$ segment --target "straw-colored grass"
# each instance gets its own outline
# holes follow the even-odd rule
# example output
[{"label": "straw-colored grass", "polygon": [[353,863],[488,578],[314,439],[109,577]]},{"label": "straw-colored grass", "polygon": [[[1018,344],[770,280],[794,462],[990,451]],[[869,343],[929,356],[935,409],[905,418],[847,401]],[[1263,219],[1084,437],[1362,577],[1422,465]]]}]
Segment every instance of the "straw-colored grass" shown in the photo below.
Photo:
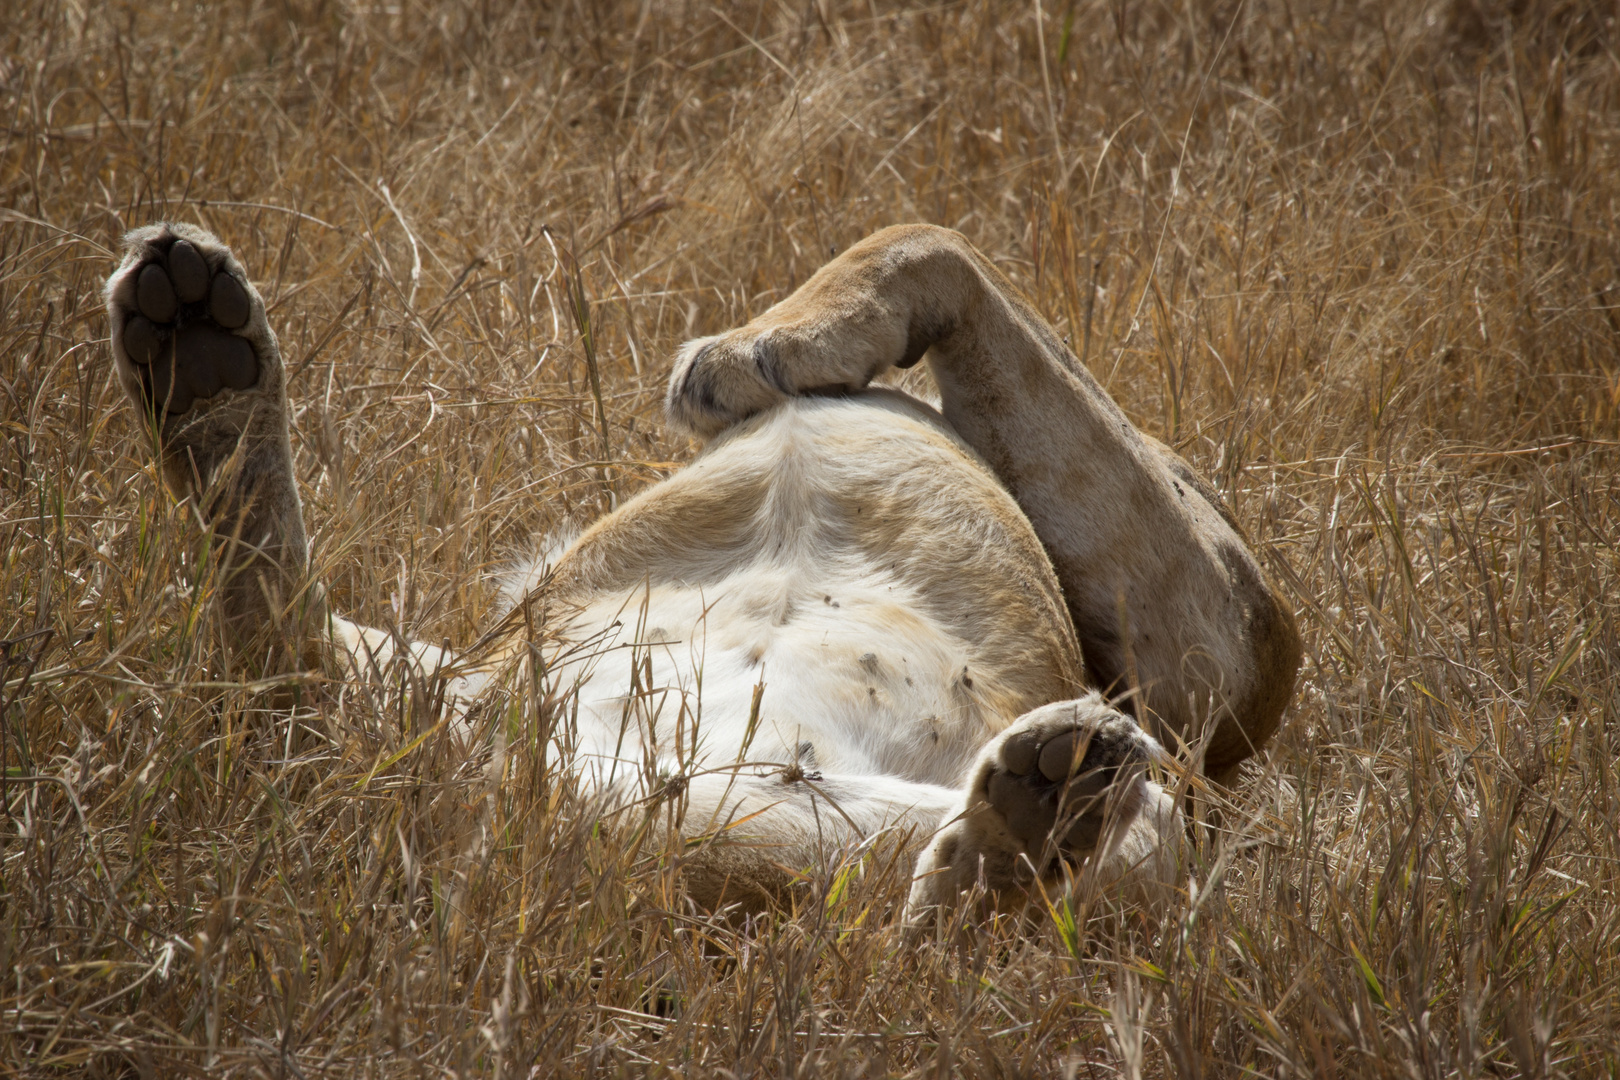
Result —
[{"label": "straw-colored grass", "polygon": [[[1614,6],[1561,0],[958,1],[899,11],[890,0],[497,3],[224,0],[200,5],[13,0],[0,17],[0,723],[0,1070],[40,1076],[1060,1075],[1593,1076],[1620,1071],[1620,555],[1620,45]],[[467,752],[419,696],[303,681],[290,697],[223,681],[206,551],[191,510],[165,493],[111,371],[99,289],[122,231],[164,217],[213,228],[255,269],[292,369],[297,459],[319,568],[343,611],[424,638],[471,642],[499,604],[492,577],[533,538],[591,517],[691,454],[661,427],[659,392],[675,344],[759,313],[841,247],[884,224],[924,219],[962,229],[1026,289],[1140,426],[1178,447],[1221,487],[1300,614],[1307,656],[1283,732],[1245,777],[1229,837],[1203,848],[1184,901],[1163,927],[988,925],[952,944],[903,949],[893,922],[905,875],[875,855],[810,869],[796,909],[752,921],[714,919],[682,900],[676,854],[651,847],[632,818],[600,826],[556,765],[561,700],[531,686]]]}]

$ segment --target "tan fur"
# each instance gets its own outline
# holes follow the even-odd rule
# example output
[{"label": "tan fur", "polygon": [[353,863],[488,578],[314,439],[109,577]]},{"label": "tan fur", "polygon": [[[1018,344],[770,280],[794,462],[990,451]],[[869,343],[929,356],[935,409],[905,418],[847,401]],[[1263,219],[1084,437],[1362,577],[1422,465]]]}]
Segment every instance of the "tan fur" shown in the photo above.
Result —
[{"label": "tan fur", "polygon": [[[1093,882],[1171,877],[1181,824],[1174,801],[1130,764],[1162,755],[1154,740],[1087,687],[1137,691],[1136,716],[1166,735],[1202,746],[1208,773],[1224,779],[1273,732],[1289,696],[1300,650],[1291,619],[1214,493],[1169,449],[1141,435],[994,268],[955,232],[917,225],[887,230],[854,247],[749,326],[683,347],[669,383],[670,419],[710,442],[691,465],[591,526],[556,561],[545,598],[561,639],[603,641],[644,662],[660,691],[634,697],[606,660],[547,656],[548,671],[579,699],[579,769],[606,794],[622,794],[654,770],[682,769],[670,825],[686,837],[721,836],[688,861],[689,888],[704,902],[759,902],[792,880],[789,868],[885,833],[926,853],[910,907],[914,919],[976,881],[1005,897],[1060,856],[1084,860]],[[308,572],[303,522],[288,450],[284,375],[262,303],[228,250],[200,230],[158,226],[136,232],[107,292],[118,375],[141,409],[143,374],[121,344],[138,274],[180,235],[248,290],[253,318],[237,332],[257,354],[262,378],[248,391],[224,390],[154,430],[170,485],[203,506],[236,573],[225,601],[238,655],[264,667],[310,661],[306,624],[345,676],[358,679],[395,661],[394,639],[329,614]],[[987,786],[992,775],[1021,775],[1013,748],[1072,732],[1107,741],[1121,766],[1107,822],[1090,854],[1013,836]],[[528,647],[519,611],[493,632],[454,684],[464,705]],[[867,389],[876,373],[926,356],[942,391],[943,413],[894,391]],[[432,671],[453,657],[415,644],[403,660]],[[700,759],[670,757],[670,740],[701,748]],[[1053,792],[1095,783],[1056,775]],[[746,757],[762,766],[713,768]]]},{"label": "tan fur", "polygon": [[[219,598],[233,646],[232,655],[253,676],[316,661],[325,609],[321,590],[305,581],[308,552],[300,499],[292,465],[283,369],[276,337],[268,325],[263,304],[234,255],[204,230],[179,223],[150,225],[125,236],[125,257],[105,287],[115,371],[123,388],[147,422],[168,486],[179,496],[195,500],[214,533],[222,583]],[[163,252],[176,238],[190,241],[203,255],[211,270],[231,272],[249,293],[252,315],[237,334],[251,342],[260,364],[259,385],[245,392],[225,390],[208,405],[157,422],[143,400],[141,378],[124,347],[123,332],[135,308],[135,269]]]},{"label": "tan fur", "polygon": [[1004,277],[958,233],[931,226],[898,226],[876,233],[824,266],[794,294],[743,328],[685,346],[671,377],[667,408],[672,419],[702,436],[797,394],[858,391],[884,370],[926,357],[941,392],[945,419],[1007,485],[1052,559],[1094,684],[1118,694],[1136,688],[1135,713],[1172,743],[1202,744],[1206,772],[1222,781],[1270,738],[1291,695],[1301,649],[1294,621],[1213,490],[1166,446],[1141,434]]}]

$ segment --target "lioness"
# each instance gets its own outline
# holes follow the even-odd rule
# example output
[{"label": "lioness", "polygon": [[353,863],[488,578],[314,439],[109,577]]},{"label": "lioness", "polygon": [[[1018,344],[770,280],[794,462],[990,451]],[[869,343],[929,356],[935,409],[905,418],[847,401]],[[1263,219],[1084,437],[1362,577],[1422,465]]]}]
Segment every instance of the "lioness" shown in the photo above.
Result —
[{"label": "lioness", "polygon": [[[1212,489],[1167,447],[1141,434],[1004,277],[958,233],[924,225],[882,230],[825,265],[796,292],[745,327],[685,344],[676,357],[666,400],[670,422],[708,443],[691,464],[596,522],[558,557],[546,578],[546,609],[559,638],[604,646],[552,654],[547,678],[577,695],[574,767],[602,793],[630,792],[641,777],[679,774],[683,834],[719,836],[691,861],[687,887],[701,903],[761,902],[822,849],[897,825],[921,847],[907,913],[914,919],[980,881],[991,899],[1015,903],[1030,880],[1066,863],[1098,882],[1164,879],[1182,832],[1177,801],[1144,773],[1163,739],[1194,750],[1209,778],[1221,783],[1273,733],[1291,693],[1301,649],[1293,620]],[[106,291],[116,372],[133,403],[153,424],[167,482],[206,514],[227,576],[218,596],[236,657],[249,666],[323,665],[357,679],[397,661],[455,673],[449,690],[465,702],[526,649],[525,618],[508,618],[477,658],[458,667],[439,648],[417,645],[398,657],[391,636],[338,618],[308,575],[306,534],[290,453],[284,367],[261,300],[233,253],[202,229],[163,223],[133,231]],[[881,372],[929,360],[942,408],[869,383]]]}]

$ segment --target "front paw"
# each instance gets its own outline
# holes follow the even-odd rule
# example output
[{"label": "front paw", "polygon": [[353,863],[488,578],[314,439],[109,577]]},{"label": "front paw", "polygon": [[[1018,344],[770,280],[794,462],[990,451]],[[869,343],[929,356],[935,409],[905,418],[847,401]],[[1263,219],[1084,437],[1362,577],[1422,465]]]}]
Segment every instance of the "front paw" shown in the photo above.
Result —
[{"label": "front paw", "polygon": [[909,343],[904,318],[885,308],[856,317],[843,315],[839,309],[804,316],[799,303],[787,312],[773,311],[746,327],[686,343],[677,354],[666,398],[666,413],[672,424],[694,435],[708,439],[732,425],[796,396],[849,394],[865,389],[878,374],[892,366],[908,367],[920,358],[927,345]]},{"label": "front paw", "polygon": [[673,425],[699,438],[710,438],[739,421],[777,405],[797,392],[782,376],[775,352],[765,336],[745,328],[687,342],[677,353],[666,396],[666,414]]},{"label": "front paw", "polygon": [[[1132,870],[1115,857],[1128,848],[1133,860],[1171,837],[1158,835],[1177,826],[1164,822],[1159,789],[1145,778],[1146,766],[1163,751],[1135,722],[1093,694],[1075,701],[1054,703],[1025,715],[983,749],[965,793],[963,804],[920,857],[907,909],[910,924],[979,883],[998,903],[1053,872],[1061,859],[1101,879],[1110,880]],[[1128,845],[1122,841],[1135,832],[1144,832]]]}]

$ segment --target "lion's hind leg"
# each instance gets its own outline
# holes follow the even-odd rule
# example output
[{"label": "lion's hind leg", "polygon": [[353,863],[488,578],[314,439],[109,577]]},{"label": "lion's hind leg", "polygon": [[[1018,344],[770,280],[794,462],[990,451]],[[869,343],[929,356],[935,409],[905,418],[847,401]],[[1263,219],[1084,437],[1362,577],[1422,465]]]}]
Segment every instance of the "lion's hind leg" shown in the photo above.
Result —
[{"label": "lion's hind leg", "polygon": [[250,674],[270,674],[334,663],[343,676],[364,676],[386,670],[399,657],[429,678],[453,662],[446,650],[410,642],[405,650],[394,635],[356,625],[329,612],[320,585],[308,576],[309,551],[290,445],[286,372],[262,299],[231,249],[202,228],[165,222],[132,231],[125,238],[125,256],[105,288],[115,371],[130,401],[144,421],[167,483],[177,496],[194,500],[211,530],[219,576],[218,596],[231,655]]},{"label": "lion's hind leg", "polygon": [[221,576],[220,598],[232,652],[249,666],[282,670],[308,663],[308,642],[319,636],[320,593],[306,586],[307,542],[290,449],[285,377],[277,340],[267,321],[263,301],[232,252],[206,231],[182,224],[157,224],[133,231],[125,237],[125,257],[105,289],[116,373],[130,400],[145,421],[168,484],[177,496],[193,498],[213,530]]}]

